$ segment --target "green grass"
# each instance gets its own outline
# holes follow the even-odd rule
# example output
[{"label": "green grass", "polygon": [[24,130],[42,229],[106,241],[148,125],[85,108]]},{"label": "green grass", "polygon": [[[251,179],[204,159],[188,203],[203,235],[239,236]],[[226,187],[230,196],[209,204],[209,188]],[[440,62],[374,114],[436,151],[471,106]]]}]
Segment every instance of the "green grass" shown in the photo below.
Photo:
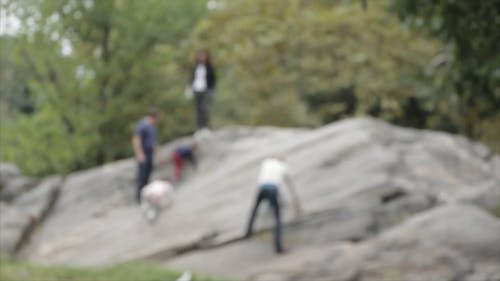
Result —
[{"label": "green grass", "polygon": [[[129,281],[165,281],[176,280],[181,274],[180,272],[170,271],[156,265],[141,263],[126,263],[114,266],[106,267],[80,268],[75,267],[53,266],[44,266],[11,260],[4,258],[0,258],[0,280],[3,281]],[[213,281],[218,280],[194,275],[192,281]]]},{"label": "green grass", "polygon": [[490,209],[490,212],[497,217],[500,218],[500,202],[499,204],[494,207],[495,208]]}]

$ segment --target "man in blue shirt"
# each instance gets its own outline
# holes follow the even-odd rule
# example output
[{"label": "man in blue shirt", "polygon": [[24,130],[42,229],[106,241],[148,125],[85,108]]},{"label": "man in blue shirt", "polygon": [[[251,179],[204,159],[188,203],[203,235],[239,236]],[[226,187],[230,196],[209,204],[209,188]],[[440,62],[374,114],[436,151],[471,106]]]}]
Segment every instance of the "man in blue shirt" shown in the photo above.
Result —
[{"label": "man in blue shirt", "polygon": [[132,143],[134,151],[135,157],[138,162],[137,188],[136,197],[137,202],[140,203],[140,195],[143,187],[148,184],[153,168],[153,160],[154,154],[157,144],[157,133],[156,126],[160,120],[160,112],[153,110],[140,121],[136,129],[132,138]]}]

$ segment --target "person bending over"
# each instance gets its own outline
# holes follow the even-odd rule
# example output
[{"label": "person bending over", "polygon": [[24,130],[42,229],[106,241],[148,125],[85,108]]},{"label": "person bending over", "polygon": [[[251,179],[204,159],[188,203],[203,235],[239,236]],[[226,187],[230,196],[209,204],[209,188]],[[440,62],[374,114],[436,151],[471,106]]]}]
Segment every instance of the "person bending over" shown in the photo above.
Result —
[{"label": "person bending over", "polygon": [[198,146],[196,142],[194,142],[189,145],[181,145],[177,147],[172,153],[172,159],[174,166],[174,180],[178,181],[182,179],[183,168],[185,163],[183,162],[188,161],[196,170],[198,166],[197,164],[196,153]]},{"label": "person bending over", "polygon": [[283,188],[288,188],[291,194],[295,210],[297,216],[301,216],[301,209],[299,201],[294,188],[293,183],[282,156],[277,156],[271,158],[265,159],[261,165],[258,181],[258,191],[248,224],[245,237],[250,238],[253,231],[253,225],[260,203],[265,200],[270,204],[275,218],[274,237],[274,245],[276,253],[282,253],[284,250],[282,244],[282,230],[281,219],[280,196],[283,192]]}]

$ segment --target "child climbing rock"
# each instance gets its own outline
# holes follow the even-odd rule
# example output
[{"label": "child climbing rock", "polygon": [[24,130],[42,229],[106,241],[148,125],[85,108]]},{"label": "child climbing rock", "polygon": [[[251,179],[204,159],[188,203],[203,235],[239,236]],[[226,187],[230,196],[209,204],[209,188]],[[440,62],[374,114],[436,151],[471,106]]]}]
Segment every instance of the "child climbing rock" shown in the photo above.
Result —
[{"label": "child climbing rock", "polygon": [[193,141],[190,145],[181,145],[176,148],[172,153],[171,157],[174,165],[174,180],[178,181],[182,179],[183,168],[185,163],[183,162],[188,161],[196,170],[198,166],[197,164],[196,153],[198,146],[197,142]]}]

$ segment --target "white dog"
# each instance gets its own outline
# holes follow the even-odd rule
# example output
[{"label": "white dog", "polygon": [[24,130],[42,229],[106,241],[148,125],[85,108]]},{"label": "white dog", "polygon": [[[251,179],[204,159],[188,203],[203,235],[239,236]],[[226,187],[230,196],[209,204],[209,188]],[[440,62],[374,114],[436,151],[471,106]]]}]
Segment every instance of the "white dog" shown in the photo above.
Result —
[{"label": "white dog", "polygon": [[145,216],[148,220],[151,223],[155,221],[159,215],[162,209],[169,207],[173,202],[174,192],[174,188],[168,181],[156,180],[150,183],[144,187],[141,191],[141,206],[143,210]]}]

